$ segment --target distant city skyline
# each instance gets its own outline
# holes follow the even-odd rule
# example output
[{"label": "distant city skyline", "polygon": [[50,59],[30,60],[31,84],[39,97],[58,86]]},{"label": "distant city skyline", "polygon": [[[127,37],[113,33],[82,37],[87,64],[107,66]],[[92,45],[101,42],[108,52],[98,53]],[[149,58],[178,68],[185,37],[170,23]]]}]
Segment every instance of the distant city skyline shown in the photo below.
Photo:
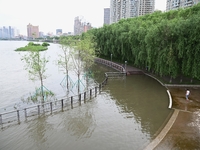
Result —
[{"label": "distant city skyline", "polygon": [[15,38],[19,36],[19,30],[16,28],[12,26],[3,26],[1,27],[0,28],[0,39],[10,39]]},{"label": "distant city skyline", "polygon": [[[80,0],[75,0],[71,1],[63,0],[52,1],[46,0],[36,0],[32,3],[30,8],[30,1],[24,0],[0,0],[0,7],[1,5],[0,14],[0,26],[12,26],[18,28],[21,35],[27,35],[27,30],[26,26],[30,23],[35,26],[39,26],[40,32],[44,32],[45,35],[49,32],[56,34],[56,29],[62,29],[63,33],[73,32],[74,22],[74,18],[77,16],[82,16],[86,22],[90,22],[93,27],[99,27],[103,26],[104,18],[104,8],[110,8],[110,0],[84,0],[86,1]],[[166,11],[166,0],[155,0],[155,10],[159,10]],[[8,7],[5,6],[10,6],[8,11]]]}]

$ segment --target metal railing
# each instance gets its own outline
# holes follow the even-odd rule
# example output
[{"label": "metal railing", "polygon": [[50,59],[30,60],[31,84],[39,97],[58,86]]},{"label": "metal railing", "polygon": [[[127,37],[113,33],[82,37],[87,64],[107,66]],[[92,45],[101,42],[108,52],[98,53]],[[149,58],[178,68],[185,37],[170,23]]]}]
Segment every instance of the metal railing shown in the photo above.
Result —
[{"label": "metal railing", "polygon": [[74,96],[63,98],[64,99],[44,103],[37,105],[32,106],[24,108],[20,110],[16,110],[3,113],[0,113],[0,124],[3,129],[4,124],[5,125],[9,125],[15,123],[16,125],[16,123],[20,124],[23,121],[25,121],[33,119],[39,117],[43,115],[50,115],[54,113],[55,112],[61,111],[65,111],[67,109],[73,109],[73,108],[81,105],[83,101],[84,103],[88,100],[90,100],[95,97],[96,97],[99,92],[100,95],[103,85],[104,87],[107,83],[108,77],[105,77],[104,81],[96,86],[90,89],[89,90]]},{"label": "metal railing", "polygon": [[126,73],[126,72],[125,68],[121,65],[118,64],[111,61],[106,60],[99,58],[95,58],[95,62],[98,63],[103,64],[112,68],[120,72],[122,72]]},{"label": "metal railing", "polygon": [[85,104],[86,100],[88,100],[93,98],[97,96],[98,90],[100,94],[103,86],[104,87],[107,83],[109,77],[117,77],[124,76],[126,73],[124,67],[118,64],[99,58],[95,58],[95,62],[103,64],[108,66],[120,72],[106,72],[105,74],[105,78],[103,82],[85,92],[78,95],[73,96],[64,98],[63,99],[44,103],[24,108],[19,110],[15,110],[3,113],[0,113],[0,124],[2,127],[6,124],[18,123],[19,124],[23,121],[30,119],[36,118],[43,115],[50,115],[57,111],[63,111],[66,109],[72,109],[77,106],[79,106],[84,102]]},{"label": "metal railing", "polygon": [[119,78],[127,76],[126,75],[126,73],[124,72],[106,72],[105,75],[106,76],[109,78]]}]

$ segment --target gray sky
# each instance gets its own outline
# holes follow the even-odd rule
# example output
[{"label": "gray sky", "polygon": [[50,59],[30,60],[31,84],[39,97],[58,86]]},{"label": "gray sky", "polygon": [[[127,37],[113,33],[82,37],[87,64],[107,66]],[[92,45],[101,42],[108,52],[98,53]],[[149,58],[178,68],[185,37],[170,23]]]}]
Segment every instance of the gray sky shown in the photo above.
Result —
[{"label": "gray sky", "polygon": [[[84,16],[84,20],[90,22],[93,27],[101,27],[103,23],[103,14],[104,8],[110,7],[110,0],[55,0],[57,1],[49,0],[33,0],[35,1],[29,0],[0,0],[0,27],[5,26],[11,26],[15,27],[20,30],[20,33],[26,35],[26,28],[27,24],[31,23],[32,25],[39,26],[39,30],[45,33],[50,32],[55,33],[56,29],[62,28],[64,32],[73,32],[74,18],[77,16]],[[155,0],[155,9],[164,11],[166,8],[166,0]]]}]

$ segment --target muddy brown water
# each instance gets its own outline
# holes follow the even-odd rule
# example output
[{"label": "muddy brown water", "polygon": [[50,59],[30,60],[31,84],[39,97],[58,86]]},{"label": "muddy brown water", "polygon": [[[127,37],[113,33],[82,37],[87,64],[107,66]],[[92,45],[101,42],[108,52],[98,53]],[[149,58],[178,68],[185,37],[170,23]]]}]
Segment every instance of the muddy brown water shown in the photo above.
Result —
[{"label": "muddy brown water", "polygon": [[[132,75],[125,78],[115,79],[109,79],[107,84],[96,98],[87,101],[86,103],[72,109],[68,109],[63,112],[56,113],[48,116],[42,116],[37,119],[21,122],[21,125],[14,125],[0,130],[0,150],[16,150],[27,149],[36,150],[40,149],[45,150],[45,149],[52,150],[57,149],[62,150],[66,149],[77,150],[89,149],[94,150],[114,150],[118,149],[122,150],[133,149],[142,149],[148,145],[162,129],[172,112],[172,110],[168,109],[169,100],[166,88],[162,86],[155,80],[145,75]],[[4,108],[11,108],[13,104],[21,102],[21,96],[27,93],[35,87],[35,84],[26,79],[27,75],[23,70],[22,64],[19,59],[19,55],[14,52],[13,49],[28,43],[24,41],[20,42],[14,41],[10,42],[8,41],[0,41],[0,55],[1,57],[0,62],[1,66],[0,82],[4,88],[1,91],[0,98],[1,106],[0,108],[2,112]],[[51,44],[49,49],[47,55],[51,56],[51,62],[49,65],[48,73],[52,74],[46,82],[46,86],[53,91],[60,97],[64,94],[59,84],[64,75],[60,73],[56,66],[53,65],[59,46],[57,45]],[[94,77],[95,81],[102,81],[102,75],[106,71],[114,71],[102,65],[97,65]]]}]

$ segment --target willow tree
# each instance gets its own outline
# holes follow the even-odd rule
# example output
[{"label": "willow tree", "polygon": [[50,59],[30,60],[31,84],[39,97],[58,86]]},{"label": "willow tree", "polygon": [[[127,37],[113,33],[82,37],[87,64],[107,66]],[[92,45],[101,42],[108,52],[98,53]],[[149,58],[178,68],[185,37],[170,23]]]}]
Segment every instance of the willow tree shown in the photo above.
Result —
[{"label": "willow tree", "polygon": [[199,35],[200,29],[199,25],[200,21],[200,3],[192,7],[183,9],[173,10],[163,13],[159,11],[154,12],[154,13],[134,18],[123,19],[118,22],[95,30],[95,41],[99,50],[101,54],[108,58],[112,54],[117,60],[124,59],[129,60],[129,62],[133,62],[135,66],[141,67],[143,68],[147,66],[151,70],[155,73],[162,76],[171,76],[171,78],[176,78],[182,75],[189,77],[194,78],[200,79],[200,70],[199,72],[200,60],[199,54],[200,52]]}]

